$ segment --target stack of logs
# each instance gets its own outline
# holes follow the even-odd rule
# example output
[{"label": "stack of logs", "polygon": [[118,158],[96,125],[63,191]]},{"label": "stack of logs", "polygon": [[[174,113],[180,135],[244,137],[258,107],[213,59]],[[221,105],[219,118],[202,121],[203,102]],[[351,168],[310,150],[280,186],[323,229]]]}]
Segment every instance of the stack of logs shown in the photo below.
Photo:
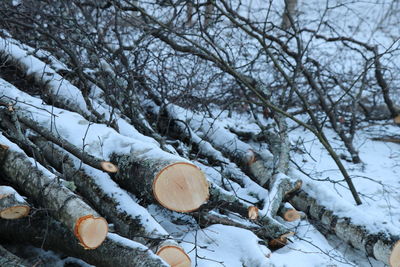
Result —
[{"label": "stack of logs", "polygon": [[[61,251],[66,254],[79,258],[98,266],[191,266],[191,261],[188,255],[172,237],[163,233],[156,234],[157,238],[149,238],[155,234],[147,232],[142,221],[130,217],[117,209],[118,201],[111,198],[96,183],[96,177],[77,166],[76,159],[93,168],[108,173],[121,187],[140,196],[150,202],[155,202],[169,210],[191,214],[202,227],[217,223],[243,228],[253,231],[262,239],[268,241],[269,247],[275,249],[286,245],[288,237],[295,234],[282,223],[282,218],[288,222],[305,218],[304,212],[298,212],[294,207],[305,212],[312,221],[319,221],[318,225],[371,256],[393,266],[399,266],[400,258],[400,245],[397,238],[370,234],[365,228],[352,224],[349,219],[336,217],[332,212],[317,204],[315,200],[301,190],[301,181],[293,181],[283,174],[275,175],[274,182],[268,185],[274,196],[268,216],[259,216],[258,207],[246,203],[224,192],[213,184],[208,182],[202,171],[196,166],[186,161],[172,160],[155,160],[149,157],[142,157],[140,151],[129,155],[113,155],[111,163],[92,156],[36,123],[27,116],[9,107],[0,111],[0,127],[7,138],[0,134],[0,182],[11,184],[27,195],[29,200],[46,212],[39,210],[30,214],[31,205],[10,186],[0,186],[0,235],[5,242],[15,240]],[[245,224],[215,212],[209,212],[217,207],[228,210],[248,219],[253,224]],[[259,169],[261,157],[254,151],[250,151],[248,161],[243,160],[253,174],[262,173],[250,165],[257,163]],[[4,252],[1,256],[0,265],[2,261],[24,266],[13,254]],[[120,235],[108,233],[108,222],[92,206],[93,206],[113,224]],[[70,180],[84,198],[74,193],[60,178]],[[22,148],[33,156],[29,158]],[[26,150],[26,144],[30,145],[31,150]],[[84,201],[89,199],[90,205]],[[48,171],[50,165],[52,172]],[[1,247],[1,251],[7,251]]]},{"label": "stack of logs", "polygon": [[[400,266],[400,247],[399,238],[380,234],[370,234],[365,228],[352,224],[348,218],[340,218],[327,209],[317,204],[315,200],[301,190],[302,182],[293,180],[286,176],[289,168],[289,147],[285,124],[282,118],[278,120],[281,127],[279,136],[268,137],[277,140],[271,150],[277,160],[275,174],[268,168],[265,157],[243,142],[241,152],[205,134],[204,141],[198,142],[194,130],[187,131],[188,125],[181,126],[171,110],[164,110],[170,132],[194,146],[211,161],[220,162],[219,154],[202,148],[201,144],[208,142],[235,164],[256,183],[268,190],[273,197],[269,203],[251,204],[223,190],[215,184],[207,180],[202,170],[185,159],[177,156],[158,157],[144,149],[138,148],[128,154],[111,154],[109,162],[91,155],[32,118],[31,114],[22,108],[26,104],[13,98],[14,105],[0,102],[0,185],[7,183],[8,186],[0,186],[0,234],[2,242],[22,242],[58,251],[84,260],[97,266],[190,266],[192,261],[176,240],[165,231],[154,219],[142,218],[141,213],[133,214],[122,208],[117,195],[126,193],[122,190],[117,194],[109,194],[96,176],[106,173],[122,188],[135,195],[146,203],[156,203],[168,210],[185,213],[193,216],[202,228],[212,224],[223,224],[251,230],[273,250],[286,245],[289,237],[295,234],[283,221],[293,221],[305,218],[305,214],[320,227],[336,235],[353,246],[364,251],[370,256],[396,267]],[[19,266],[24,264],[0,246],[0,266],[3,261]],[[232,212],[249,221],[237,220],[222,213]],[[19,90],[0,78],[0,85],[15,91]],[[260,214],[259,209],[268,204],[268,214]],[[117,234],[109,232],[109,222],[113,225]],[[29,201],[19,195],[13,187],[25,195]],[[169,154],[158,148],[157,154]],[[230,176],[234,176],[228,169],[224,171]],[[148,224],[158,225],[151,230]]]},{"label": "stack of logs", "polygon": [[[2,183],[6,182],[27,195],[34,205],[43,208],[46,212],[36,211],[28,216],[31,205],[10,186],[0,186],[0,235],[4,241],[16,240],[51,248],[82,259],[98,266],[162,266],[165,262],[172,266],[191,266],[191,261],[185,251],[169,236],[161,233],[155,238],[137,238],[137,236],[151,237],[155,233],[148,233],[140,220],[129,218],[117,209],[118,201],[109,198],[97,183],[95,177],[77,166],[76,159],[93,168],[108,173],[121,187],[138,194],[149,202],[154,202],[170,210],[192,214],[202,226],[218,223],[240,227],[254,231],[261,238],[269,242],[271,247],[282,247],[293,233],[277,220],[269,216],[259,216],[258,208],[241,201],[209,182],[198,167],[186,161],[152,159],[140,157],[140,152],[127,155],[112,155],[112,160],[115,164],[94,157],[36,123],[28,116],[7,105],[0,113],[0,127],[3,133],[0,137],[0,167]],[[126,242],[117,242],[124,237],[116,237],[108,233],[108,222],[91,206],[93,206],[115,226],[118,233],[125,237],[142,243],[162,259],[164,263],[141,246],[126,246]],[[287,192],[300,188],[301,182],[293,183],[285,177],[280,183],[277,202],[281,203]],[[252,226],[238,222],[217,213],[209,213],[216,207],[234,212],[251,221]],[[287,204],[276,211],[289,221],[300,219],[300,214]],[[83,197],[77,195],[69,188],[70,184],[62,179],[70,180]],[[115,250],[117,246],[119,255],[127,254],[116,259]],[[249,159],[249,164],[257,162]],[[64,240],[62,246],[58,240]],[[90,206],[84,201],[89,200]],[[26,149],[27,143],[31,149]],[[31,158],[25,153],[31,153]]]}]

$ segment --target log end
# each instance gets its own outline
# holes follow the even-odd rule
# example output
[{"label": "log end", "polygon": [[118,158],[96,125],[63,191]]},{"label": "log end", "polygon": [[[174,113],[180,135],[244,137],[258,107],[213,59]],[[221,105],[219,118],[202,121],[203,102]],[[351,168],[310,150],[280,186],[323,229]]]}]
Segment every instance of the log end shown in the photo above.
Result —
[{"label": "log end", "polygon": [[189,212],[197,210],[202,204],[208,200],[209,196],[209,186],[204,174],[198,167],[192,164],[184,162],[179,162],[167,166],[158,173],[153,183],[153,194],[157,201],[164,207],[177,212]]},{"label": "log end", "polygon": [[19,219],[28,215],[30,211],[30,207],[26,205],[21,205],[19,206],[13,206],[9,208],[0,211],[0,218],[5,219]]},{"label": "log end", "polygon": [[294,209],[289,209],[284,212],[283,217],[285,221],[292,222],[301,219],[301,213]]},{"label": "log end", "polygon": [[98,247],[102,244],[106,237],[108,232],[108,223],[104,218],[100,217],[95,217],[92,215],[88,215],[79,218],[76,223],[74,233],[77,238],[82,246],[86,249],[94,249]]},{"label": "log end", "polygon": [[248,218],[251,220],[257,220],[258,218],[258,208],[255,206],[250,206],[248,209]]},{"label": "log end", "polygon": [[102,161],[100,164],[103,171],[110,173],[117,173],[118,171],[118,167],[112,163],[107,161]]},{"label": "log end", "polygon": [[389,262],[391,267],[399,267],[400,265],[400,240],[396,242],[396,243],[393,247],[392,251],[390,255]]},{"label": "log end", "polygon": [[400,125],[400,115],[397,115],[393,120],[395,124]]},{"label": "log end", "polygon": [[164,246],[159,249],[156,254],[169,264],[172,267],[190,267],[191,265],[191,261],[189,257],[184,251],[183,249],[177,246],[167,245],[169,246]]},{"label": "log end", "polygon": [[287,243],[287,238],[294,235],[293,231],[283,235],[275,239],[270,240],[268,243],[268,247],[273,250],[275,250],[284,247]]}]

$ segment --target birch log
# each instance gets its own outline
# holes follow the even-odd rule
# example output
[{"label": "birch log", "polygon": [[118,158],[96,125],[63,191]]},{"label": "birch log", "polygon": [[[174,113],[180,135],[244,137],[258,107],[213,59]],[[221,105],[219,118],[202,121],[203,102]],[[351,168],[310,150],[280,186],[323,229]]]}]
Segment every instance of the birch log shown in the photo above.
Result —
[{"label": "birch log", "polygon": [[48,216],[42,212],[38,212],[29,218],[23,218],[19,220],[0,220],[0,234],[2,242],[17,243],[25,243],[60,252],[69,256],[79,258],[98,267],[122,266],[131,267],[158,267],[169,266],[153,253],[146,247],[138,243],[114,234],[108,234],[105,240],[101,246],[94,250],[87,250],[78,244],[74,236],[64,225]]},{"label": "birch log", "polygon": [[312,221],[318,229],[335,234],[339,238],[364,252],[368,255],[393,267],[400,267],[400,236],[396,236],[388,233],[370,233],[364,226],[358,225],[353,223],[350,218],[340,217],[334,214],[334,212],[323,206],[318,204],[316,199],[310,196],[305,191],[300,191],[290,199],[290,203],[298,210],[304,211]]},{"label": "birch log", "polygon": [[18,219],[26,216],[29,214],[30,208],[29,204],[25,201],[23,197],[19,195],[17,191],[15,191],[12,187],[8,186],[0,186],[0,218],[5,219]]},{"label": "birch log", "polygon": [[[271,179],[272,179],[273,163],[272,155],[261,154],[256,151],[248,144],[240,140],[237,136],[226,129],[221,127],[218,123],[212,123],[202,117],[200,123],[197,119],[199,118],[194,118],[191,120],[187,120],[188,125],[193,129],[196,129],[196,133],[209,142],[216,148],[224,154],[235,163],[249,176],[260,185],[268,187]],[[167,112],[173,112],[171,109]]]},{"label": "birch log", "polygon": [[59,136],[58,137],[48,130],[26,116],[26,115],[22,114],[17,118],[24,124],[48,140],[62,147],[69,152],[74,155],[81,159],[84,163],[89,165],[97,169],[103,170],[103,171],[111,173],[115,173],[119,170],[113,163],[99,159],[85,152],[81,149],[71,144],[66,140]]},{"label": "birch log", "polygon": [[197,166],[185,161],[180,161],[178,157],[174,156],[164,156],[165,152],[153,154],[152,151],[131,151],[131,155],[120,155],[114,154],[111,158],[113,162],[118,162],[119,172],[113,176],[114,180],[129,191],[133,192],[139,196],[148,200],[154,203],[154,199],[161,205],[168,209],[179,212],[188,212],[196,210],[209,199],[209,194],[208,183],[203,172]]},{"label": "birch log", "polygon": [[147,218],[144,209],[139,211],[139,207],[135,209],[135,213],[132,209],[123,208],[127,205],[136,205],[126,192],[118,188],[110,188],[114,184],[106,174],[96,174],[95,170],[91,170],[87,167],[80,168],[79,159],[75,158],[58,146],[48,142],[43,138],[37,136],[30,138],[39,148],[45,156],[45,158],[51,165],[62,173],[65,179],[73,182],[77,187],[80,193],[102,214],[106,214],[109,221],[114,224],[116,231],[123,236],[141,243],[148,247],[173,267],[176,262],[182,264],[179,266],[190,266],[190,259],[176,241],[172,240],[168,233],[149,215]]},{"label": "birch log", "polygon": [[0,142],[5,143],[11,148],[5,151],[5,156],[0,165],[0,170],[4,175],[5,178],[17,186],[45,208],[47,208],[52,215],[65,224],[70,231],[74,233],[82,246],[88,249],[94,249],[101,245],[105,238],[108,231],[108,225],[105,219],[101,217],[89,206],[80,198],[68,189],[60,184],[54,175],[47,171],[46,169],[29,157],[17,146],[4,137],[0,135]]},{"label": "birch log", "polygon": [[[103,134],[109,137],[110,142],[124,143],[125,147],[131,147],[130,151],[123,155],[114,153],[110,155],[111,161],[116,162],[122,168],[113,178],[122,185],[129,191],[151,201],[155,200],[163,206],[174,211],[187,212],[198,209],[209,197],[208,184],[203,172],[199,168],[182,158],[168,153],[153,145],[140,142],[135,142],[132,138],[128,138],[117,133],[104,125],[96,125],[99,129],[104,130]],[[46,118],[45,123],[40,123],[32,118],[31,114],[21,108],[29,109],[31,107],[18,102],[15,111],[20,121],[27,126],[47,139],[59,145],[75,156],[81,159],[85,163],[93,167],[98,168],[100,160],[87,153],[78,148],[76,143],[71,143],[67,140],[55,135],[49,130],[52,124],[47,121],[47,117],[51,122],[51,118],[47,112],[41,112],[36,109],[32,112],[40,113],[41,119]],[[64,114],[68,118],[69,116],[80,117],[78,114],[68,113],[68,111],[57,110],[60,119]],[[76,127],[79,128],[81,123],[90,123],[83,119],[77,122],[67,121],[71,124],[70,128]],[[38,100],[24,94],[27,101],[36,101]],[[92,142],[99,143],[88,135],[88,146]],[[0,92],[8,93],[4,90],[0,87]],[[47,108],[51,107],[43,106]]]}]

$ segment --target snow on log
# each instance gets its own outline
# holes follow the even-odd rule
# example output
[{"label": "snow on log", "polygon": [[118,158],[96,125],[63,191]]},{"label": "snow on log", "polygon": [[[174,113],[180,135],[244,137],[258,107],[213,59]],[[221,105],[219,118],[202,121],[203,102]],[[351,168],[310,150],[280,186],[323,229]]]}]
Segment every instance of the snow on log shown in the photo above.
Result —
[{"label": "snow on log", "polygon": [[8,186],[0,186],[0,218],[5,219],[18,219],[26,216],[29,214],[30,208],[29,204],[25,201],[23,197],[18,194],[12,187]]},{"label": "snow on log", "polygon": [[[232,194],[232,195],[224,191],[212,183],[210,187],[211,197],[209,202],[202,207],[202,211],[204,210],[216,208],[220,209],[224,209],[238,214],[244,218],[248,219],[249,213],[249,208],[254,210],[252,207],[236,198],[236,196]],[[255,220],[252,219],[251,222],[255,223],[262,227],[265,238],[269,240],[281,239],[281,238],[293,235],[294,233],[273,218],[259,214]]]},{"label": "snow on log", "polygon": [[[192,136],[187,136],[188,127],[191,135],[192,130],[201,137],[200,141],[196,140],[190,140],[198,143],[200,147],[203,139],[224,154],[260,185],[263,186],[270,182],[272,176],[273,162],[272,155],[266,152],[262,154],[255,151],[252,146],[242,141],[234,134],[225,128],[222,121],[214,120],[211,122],[203,116],[196,115],[190,111],[175,105],[169,104],[165,111],[167,116],[175,120],[179,120],[185,123],[189,126],[179,130],[180,134],[186,135],[185,138],[191,138]],[[176,114],[185,114],[185,116],[175,115]],[[170,120],[167,119],[168,125],[170,124]],[[206,152],[203,148],[203,153]]]},{"label": "snow on log", "polygon": [[63,138],[59,136],[57,138],[54,134],[43,127],[42,127],[32,120],[26,116],[18,116],[19,120],[24,124],[48,140],[62,147],[69,152],[74,155],[81,159],[84,163],[95,168],[111,173],[115,173],[119,170],[113,163],[99,159],[95,157],[88,154],[78,147],[73,145]]},{"label": "snow on log", "polygon": [[43,212],[39,211],[28,218],[23,218],[19,220],[0,220],[0,234],[2,242],[19,243],[26,243],[49,250],[57,251],[67,255],[81,259],[98,267],[120,266],[133,267],[157,267],[169,266],[146,247],[138,243],[115,234],[109,233],[101,246],[93,250],[88,250],[79,245],[71,232],[59,222],[49,217]]},{"label": "snow on log", "polygon": [[261,186],[268,185],[268,184],[272,178],[273,162],[272,155],[266,154],[268,153],[261,154],[257,152],[248,144],[240,140],[237,136],[226,129],[217,120],[212,122],[212,123],[203,117],[199,118],[193,115],[187,123],[198,133],[209,142],[239,166]]},{"label": "snow on log", "polygon": [[[185,115],[188,111],[171,104],[167,105],[162,109],[154,103],[150,103],[147,110],[154,116],[162,129],[168,127],[167,135],[168,133],[172,138],[181,140],[198,152],[200,157],[204,157],[213,165],[220,165],[218,172],[215,171],[215,168],[211,168],[204,165],[200,166],[206,173],[208,178],[212,181],[219,184],[221,180],[229,179],[230,181],[231,191],[234,191],[237,196],[246,199],[252,198],[256,202],[260,201],[266,203],[268,202],[268,191],[252,180],[234,163],[227,158],[223,156],[221,152],[214,148],[211,143],[199,137],[185,121],[186,119]],[[179,112],[175,112],[176,108]],[[213,174],[217,174],[217,178]]]},{"label": "snow on log", "polygon": [[305,191],[300,191],[291,197],[290,202],[297,210],[304,211],[317,228],[324,232],[329,232],[334,234],[339,238],[364,252],[368,255],[393,267],[397,267],[400,266],[400,236],[395,236],[388,233],[371,233],[363,226],[352,223],[351,219],[340,217],[334,214],[334,212],[323,206],[318,204],[316,199],[310,196]]},{"label": "snow on log", "polygon": [[5,152],[6,154],[3,160],[0,164],[0,169],[4,175],[4,178],[8,180],[17,186],[36,201],[49,210],[55,217],[66,225],[68,229],[74,233],[82,246],[88,249],[94,249],[101,245],[105,238],[108,231],[108,224],[105,219],[101,217],[89,206],[80,198],[68,189],[60,184],[54,175],[32,159],[30,158],[17,146],[4,137],[0,135],[0,142],[7,144],[10,148]]},{"label": "snow on log", "polygon": [[163,151],[153,143],[146,143],[120,134],[103,124],[91,123],[78,114],[43,104],[41,100],[22,92],[4,80],[0,79],[0,94],[15,101],[15,110],[22,122],[30,121],[41,129],[45,128],[57,138],[61,137],[76,148],[83,146],[82,140],[84,140],[85,152],[94,157],[111,159],[112,162],[117,162],[121,170],[114,176],[115,180],[137,196],[152,201],[156,200],[165,207],[180,212],[195,210],[209,198],[208,183],[203,173],[200,169],[183,158]]},{"label": "snow on log", "polygon": [[40,148],[46,159],[53,167],[62,172],[64,177],[75,184],[78,190],[101,214],[105,214],[110,222],[114,224],[116,231],[123,236],[141,243],[150,248],[169,264],[174,267],[174,263],[179,262],[184,266],[183,262],[187,262],[188,256],[179,245],[176,241],[172,240],[169,235],[144,208],[138,205],[125,191],[121,189],[111,179],[108,175],[85,165],[81,166],[79,159],[66,152],[61,148],[48,142],[43,137],[29,137]]},{"label": "snow on log", "polygon": [[24,267],[29,266],[23,263],[24,261],[20,258],[10,252],[2,246],[0,244],[0,266],[5,267]]}]

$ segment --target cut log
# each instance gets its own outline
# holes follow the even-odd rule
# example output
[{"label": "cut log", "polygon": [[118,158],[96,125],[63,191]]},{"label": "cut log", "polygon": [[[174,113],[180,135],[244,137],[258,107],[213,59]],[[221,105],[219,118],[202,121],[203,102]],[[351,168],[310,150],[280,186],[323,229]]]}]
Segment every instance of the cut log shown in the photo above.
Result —
[{"label": "cut log", "polygon": [[[114,224],[116,231],[123,236],[143,244],[153,250],[153,252],[164,251],[159,256],[172,266],[173,263],[188,258],[187,254],[183,251],[177,242],[173,241],[167,232],[148,214],[146,210],[133,201],[125,191],[119,188],[106,174],[89,167],[81,166],[80,160],[64,151],[63,149],[46,141],[43,137],[29,137],[39,148],[44,154],[46,159],[53,167],[62,172],[65,178],[73,182],[77,187],[79,191],[85,198],[90,200],[91,204],[102,214],[106,214],[109,221]],[[120,204],[124,201],[124,205]],[[131,206],[128,208],[124,207]]]},{"label": "cut log", "polygon": [[0,235],[2,242],[15,243],[24,243],[59,252],[74,257],[79,258],[98,267],[120,266],[135,267],[150,267],[169,266],[164,262],[145,246],[115,234],[109,234],[101,246],[94,250],[87,250],[78,244],[72,233],[59,222],[46,215],[45,212],[38,211],[29,218],[23,218],[19,220],[0,220]]},{"label": "cut log", "polygon": [[64,186],[60,185],[55,176],[39,164],[29,157],[17,146],[4,137],[0,135],[0,141],[10,146],[3,160],[0,164],[0,170],[4,174],[4,178],[17,186],[43,207],[48,209],[51,214],[62,222],[75,234],[82,246],[88,249],[94,249],[101,245],[105,238],[108,231],[108,224],[105,219],[99,216],[99,214],[90,207],[80,198]]},{"label": "cut log", "polygon": [[[186,212],[198,209],[208,198],[208,186],[207,181],[203,173],[199,168],[182,158],[165,152],[154,145],[141,142],[135,142],[135,140],[121,135],[103,125],[95,125],[100,129],[104,130],[103,134],[108,137],[105,142],[110,148],[113,143],[118,142],[124,145],[124,149],[128,155],[121,155],[110,152],[109,156],[112,162],[118,162],[118,166],[122,168],[114,177],[116,181],[125,187],[125,189],[151,202],[155,200],[160,201],[160,204],[172,210],[182,212]],[[89,154],[85,153],[76,146],[79,145],[74,138],[66,140],[54,135],[50,130],[53,124],[52,118],[48,113],[34,109],[33,113],[40,113],[33,119],[29,110],[30,106],[18,102],[16,112],[21,122],[50,141],[61,146],[69,152],[79,158],[85,163],[95,168],[99,168],[101,161]],[[55,112],[57,111],[60,118],[65,115],[68,119],[69,116],[82,117],[75,114],[42,105],[43,109],[48,108]],[[98,140],[84,134],[82,137],[86,137],[87,145],[98,146]],[[73,128],[75,126],[79,127],[81,123],[90,124],[82,118],[82,119],[69,127]],[[27,101],[37,101],[37,99],[23,95]],[[15,95],[0,88],[0,91],[10,95],[10,97]],[[130,150],[125,148],[130,146]],[[36,120],[43,121],[41,123]]]},{"label": "cut log", "polygon": [[190,163],[161,157],[148,157],[143,150],[137,152],[133,152],[129,155],[122,156],[114,154],[112,157],[112,161],[118,162],[118,166],[120,170],[113,178],[122,186],[128,190],[135,193],[139,196],[152,201],[151,196],[160,204],[168,209],[179,212],[188,212],[196,210],[209,199],[209,186],[204,174],[198,167]]},{"label": "cut log", "polygon": [[62,147],[69,152],[82,160],[86,164],[95,168],[111,173],[115,173],[119,170],[113,163],[99,159],[85,152],[81,149],[73,145],[66,140],[59,136],[57,137],[51,132],[45,128],[41,126],[22,113],[18,118],[24,124],[48,140]]},{"label": "cut log", "polygon": [[12,187],[8,186],[0,186],[0,218],[5,219],[18,219],[26,216],[29,214],[30,208],[29,204],[25,201],[23,197],[18,194]]},{"label": "cut log", "polygon": [[[261,154],[257,152],[248,144],[243,142],[234,134],[228,130],[208,121],[204,118],[201,118],[201,122],[197,121],[194,119],[187,121],[188,125],[193,129],[196,129],[198,134],[213,145],[213,146],[219,150],[235,163],[248,175],[261,186],[268,186],[272,177],[273,165],[273,160],[272,155]],[[167,112],[171,113],[175,112],[180,113],[172,108]],[[173,108],[178,109],[178,106]]]},{"label": "cut log", "polygon": [[5,267],[26,267],[29,265],[25,265],[23,260],[10,252],[2,246],[0,244],[0,266]]},{"label": "cut log", "polygon": [[285,200],[286,197],[301,189],[302,184],[301,180],[294,181],[289,178],[285,175],[281,173],[276,175],[275,184],[273,185],[269,195],[270,201],[268,212],[269,216],[273,217],[277,216],[278,211],[280,207]]},{"label": "cut log", "polygon": [[183,249],[177,246],[176,247],[176,242],[174,242],[164,241],[162,245],[158,250],[156,254],[157,255],[169,264],[170,266],[175,267],[190,267],[191,265],[191,261],[189,257],[184,251]]},{"label": "cut log", "polygon": [[364,252],[369,256],[381,261],[390,266],[395,267],[400,266],[400,236],[389,234],[391,233],[370,233],[364,226],[355,224],[348,218],[339,217],[332,211],[323,206],[318,204],[316,199],[310,196],[305,192],[301,190],[290,199],[290,203],[298,210],[305,212],[313,224],[321,231],[326,233],[328,232],[334,234],[339,238]]},{"label": "cut log", "polygon": [[258,213],[259,211],[257,207],[255,206],[250,206],[248,209],[248,218],[251,220],[256,220],[258,217]]}]

